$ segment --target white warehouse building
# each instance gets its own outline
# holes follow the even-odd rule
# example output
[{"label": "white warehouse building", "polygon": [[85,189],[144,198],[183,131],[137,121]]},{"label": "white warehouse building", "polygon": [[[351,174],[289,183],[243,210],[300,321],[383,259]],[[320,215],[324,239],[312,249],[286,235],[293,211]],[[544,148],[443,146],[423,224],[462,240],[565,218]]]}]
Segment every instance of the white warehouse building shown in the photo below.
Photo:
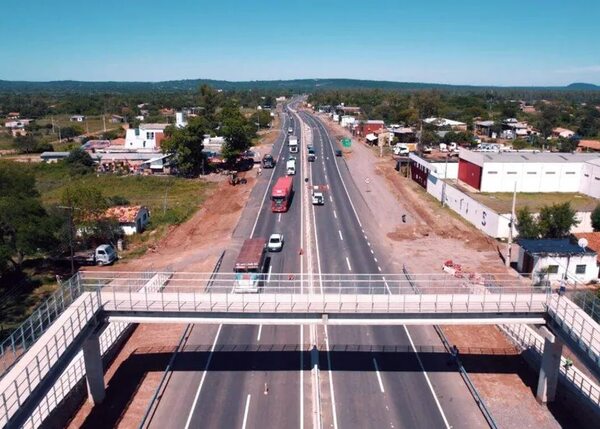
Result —
[{"label": "white warehouse building", "polygon": [[155,150],[160,148],[160,143],[164,138],[164,129],[170,124],[152,124],[148,123],[146,124],[140,124],[139,128],[132,129],[128,129],[126,133],[125,149],[144,149]]},{"label": "white warehouse building", "polygon": [[556,192],[572,193],[581,192],[596,197],[600,196],[600,155],[593,153],[561,153],[539,152],[503,152],[497,153],[477,152],[461,149],[459,155],[458,179],[481,192],[491,193],[500,192],[514,192],[516,183],[516,192],[533,193]]}]

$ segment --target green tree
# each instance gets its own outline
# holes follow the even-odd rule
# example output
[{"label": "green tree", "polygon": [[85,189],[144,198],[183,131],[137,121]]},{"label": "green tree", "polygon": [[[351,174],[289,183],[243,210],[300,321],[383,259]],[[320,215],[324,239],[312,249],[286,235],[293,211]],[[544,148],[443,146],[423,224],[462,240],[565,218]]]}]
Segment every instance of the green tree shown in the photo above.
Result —
[{"label": "green tree", "polygon": [[600,230],[600,204],[598,204],[592,212],[591,215],[591,221],[592,227],[595,232],[599,232]]},{"label": "green tree", "polygon": [[231,102],[223,108],[221,115],[221,132],[226,141],[222,151],[223,156],[229,161],[233,160],[245,151],[251,146],[251,141],[255,134],[253,125],[245,118],[236,102]]},{"label": "green tree", "polygon": [[52,244],[52,236],[53,230],[50,219],[42,205],[35,187],[35,180],[34,176],[26,172],[18,165],[10,163],[0,163],[0,270],[4,271],[10,267],[16,270],[20,270],[25,257],[49,248]]},{"label": "green tree", "polygon": [[580,223],[576,218],[576,214],[575,210],[571,208],[570,203],[568,202],[561,204],[554,204],[550,206],[545,206],[541,208],[537,222],[540,234],[543,238],[562,238],[569,235],[571,227],[578,225]]},{"label": "green tree", "polygon": [[70,152],[69,156],[65,160],[66,164],[67,164],[72,175],[83,175],[89,173],[93,171],[94,160],[92,158],[89,153],[80,148],[76,148]]},{"label": "green tree", "polygon": [[530,211],[529,207],[526,206],[516,211],[516,228],[518,232],[520,238],[534,239],[539,237],[539,230],[537,222]]},{"label": "green tree", "polygon": [[167,138],[161,142],[161,148],[163,153],[171,155],[171,162],[177,169],[180,174],[187,177],[195,176],[201,173],[205,158],[202,152],[203,148],[203,139],[204,135],[209,133],[208,125],[206,119],[201,117],[190,118],[187,126],[184,128],[177,128],[173,126],[168,127],[164,130]]}]

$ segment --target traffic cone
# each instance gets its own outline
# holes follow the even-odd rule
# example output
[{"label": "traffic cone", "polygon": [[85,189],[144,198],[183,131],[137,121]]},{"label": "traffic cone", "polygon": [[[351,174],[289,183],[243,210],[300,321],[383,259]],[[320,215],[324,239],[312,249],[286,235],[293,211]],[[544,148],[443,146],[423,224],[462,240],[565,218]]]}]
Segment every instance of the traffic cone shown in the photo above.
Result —
[{"label": "traffic cone", "polygon": [[299,255],[302,255],[303,254],[303,250],[304,249],[300,248],[299,253]]}]

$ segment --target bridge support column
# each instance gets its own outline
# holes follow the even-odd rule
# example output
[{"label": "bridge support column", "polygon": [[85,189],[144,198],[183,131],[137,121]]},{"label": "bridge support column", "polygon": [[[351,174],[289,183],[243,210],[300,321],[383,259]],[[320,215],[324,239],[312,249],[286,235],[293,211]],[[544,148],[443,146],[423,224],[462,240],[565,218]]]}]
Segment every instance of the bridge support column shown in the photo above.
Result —
[{"label": "bridge support column", "polygon": [[103,364],[100,350],[99,333],[93,332],[85,341],[83,347],[83,352],[86,375],[86,379],[88,394],[88,401],[94,405],[102,403],[105,397],[105,390]]},{"label": "bridge support column", "polygon": [[545,403],[554,401],[556,392],[560,367],[563,344],[546,328],[542,326],[541,333],[545,338],[537,389],[536,399],[541,403]]}]

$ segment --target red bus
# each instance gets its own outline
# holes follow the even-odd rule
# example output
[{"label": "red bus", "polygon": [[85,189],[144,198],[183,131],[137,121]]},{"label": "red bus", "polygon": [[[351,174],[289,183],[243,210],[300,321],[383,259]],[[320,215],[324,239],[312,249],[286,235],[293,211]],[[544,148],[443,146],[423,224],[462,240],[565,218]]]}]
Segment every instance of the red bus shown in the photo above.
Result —
[{"label": "red bus", "polygon": [[292,195],[293,191],[293,176],[283,176],[278,179],[272,190],[271,200],[272,202],[272,212],[285,212],[288,210]]}]

